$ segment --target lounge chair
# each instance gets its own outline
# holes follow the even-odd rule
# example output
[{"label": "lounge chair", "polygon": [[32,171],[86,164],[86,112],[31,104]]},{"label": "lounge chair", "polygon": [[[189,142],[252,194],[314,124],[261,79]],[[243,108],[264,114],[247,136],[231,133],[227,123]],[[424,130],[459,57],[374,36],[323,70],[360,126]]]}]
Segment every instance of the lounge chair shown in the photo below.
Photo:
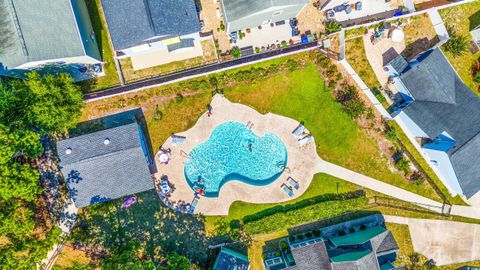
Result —
[{"label": "lounge chair", "polygon": [[298,137],[302,135],[301,134],[304,132],[305,128],[303,124],[302,126],[301,122],[293,131],[292,134],[293,134]]},{"label": "lounge chair", "polygon": [[298,140],[299,145],[302,146],[312,141],[313,141],[313,137],[312,135],[308,135]]},{"label": "lounge chair", "polygon": [[288,177],[287,182],[289,185],[298,190],[300,186],[298,182],[293,179],[292,177]]},{"label": "lounge chair", "polygon": [[175,135],[171,135],[171,137],[172,143],[176,143],[180,144],[184,142],[186,139],[186,137],[184,136]]},{"label": "lounge chair", "polygon": [[282,190],[286,192],[289,197],[293,197],[294,194],[291,188],[284,184],[281,185]]},{"label": "lounge chair", "polygon": [[193,213],[195,209],[198,204],[199,200],[197,197],[195,197],[192,202],[189,210],[190,213]]}]

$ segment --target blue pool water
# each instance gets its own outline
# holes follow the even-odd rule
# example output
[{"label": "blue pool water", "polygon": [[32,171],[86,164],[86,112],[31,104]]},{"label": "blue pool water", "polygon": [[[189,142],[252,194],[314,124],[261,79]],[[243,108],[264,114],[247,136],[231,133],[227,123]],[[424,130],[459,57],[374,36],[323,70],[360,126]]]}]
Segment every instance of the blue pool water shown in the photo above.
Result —
[{"label": "blue pool water", "polygon": [[238,180],[253,185],[265,185],[270,183],[277,179],[284,170],[287,160],[287,152],[284,144],[277,136],[272,133],[267,133],[261,137],[257,136],[244,124],[237,122],[228,122],[220,125],[215,128],[207,141],[195,147],[189,154],[190,158],[185,163],[184,170],[185,176],[188,182],[193,189],[203,189],[205,192],[205,196],[214,197],[218,196],[219,191],[222,185],[231,180]]}]

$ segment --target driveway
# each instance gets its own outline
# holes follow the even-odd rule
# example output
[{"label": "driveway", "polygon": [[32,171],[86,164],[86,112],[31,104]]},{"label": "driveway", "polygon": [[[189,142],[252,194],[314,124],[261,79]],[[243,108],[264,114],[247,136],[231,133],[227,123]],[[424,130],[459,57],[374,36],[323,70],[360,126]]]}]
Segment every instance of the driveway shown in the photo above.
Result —
[{"label": "driveway", "polygon": [[414,251],[422,254],[435,261],[437,266],[480,260],[480,224],[474,224],[440,220],[418,219],[393,216],[384,216],[386,222],[402,224],[408,225],[414,249]]}]

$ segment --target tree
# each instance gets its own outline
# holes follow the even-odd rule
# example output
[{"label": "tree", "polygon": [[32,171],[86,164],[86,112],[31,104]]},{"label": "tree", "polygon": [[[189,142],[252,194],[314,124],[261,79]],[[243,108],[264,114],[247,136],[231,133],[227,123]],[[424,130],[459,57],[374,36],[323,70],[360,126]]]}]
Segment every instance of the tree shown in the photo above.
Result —
[{"label": "tree", "polygon": [[143,260],[138,257],[137,254],[139,247],[138,243],[134,242],[126,247],[120,247],[113,250],[109,256],[102,260],[101,265],[103,270],[155,270],[156,268],[151,260]]},{"label": "tree", "polygon": [[74,84],[72,78],[66,74],[61,74],[58,76],[46,75],[42,77],[37,72],[31,72],[24,81],[14,81],[6,85],[0,85],[0,123],[12,128],[37,130],[43,133],[52,134],[63,132],[67,129],[75,126],[80,115],[83,104],[82,94],[79,87]]},{"label": "tree", "polygon": [[161,266],[157,269],[162,270],[189,270],[191,266],[191,264],[189,260],[185,257],[177,254],[176,253],[172,253],[167,256],[167,261],[166,266]]},{"label": "tree", "polygon": [[56,77],[49,75],[42,77],[36,73],[30,73],[26,80],[12,80],[5,84],[0,83],[0,231],[0,237],[2,241],[0,248],[0,269],[35,269],[47,253],[58,240],[61,230],[57,227],[52,227],[46,223],[36,223],[36,211],[43,208],[34,205],[41,191],[39,171],[33,165],[38,157],[44,150],[40,141],[41,135],[51,135],[62,132],[75,125],[83,105],[81,93],[68,75],[61,75]]},{"label": "tree", "polygon": [[467,37],[463,35],[458,35],[455,30],[451,27],[449,27],[448,30],[449,36],[450,34],[450,39],[446,42],[444,46],[445,50],[451,53],[454,57],[458,57],[465,53],[467,50],[469,41]]}]

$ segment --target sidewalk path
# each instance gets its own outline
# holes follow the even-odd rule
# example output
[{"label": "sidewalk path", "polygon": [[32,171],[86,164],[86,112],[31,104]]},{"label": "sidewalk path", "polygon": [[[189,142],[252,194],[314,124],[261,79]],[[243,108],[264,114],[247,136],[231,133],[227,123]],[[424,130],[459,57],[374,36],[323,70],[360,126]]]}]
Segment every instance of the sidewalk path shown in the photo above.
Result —
[{"label": "sidewalk path", "polygon": [[[430,210],[434,211],[438,213],[442,213],[442,208],[443,204],[441,203],[411,192],[405,190],[375,179],[350,170],[345,168],[323,160],[317,162],[316,172],[325,173],[355,184],[381,193],[400,200],[405,201]],[[469,218],[480,219],[480,207],[468,206],[464,206],[452,205],[450,214]]]},{"label": "sidewalk path", "polygon": [[385,215],[384,217],[386,222],[408,225],[413,245],[414,251],[423,254],[428,258],[434,260],[437,266],[480,260],[480,225],[442,220],[419,219]]}]

